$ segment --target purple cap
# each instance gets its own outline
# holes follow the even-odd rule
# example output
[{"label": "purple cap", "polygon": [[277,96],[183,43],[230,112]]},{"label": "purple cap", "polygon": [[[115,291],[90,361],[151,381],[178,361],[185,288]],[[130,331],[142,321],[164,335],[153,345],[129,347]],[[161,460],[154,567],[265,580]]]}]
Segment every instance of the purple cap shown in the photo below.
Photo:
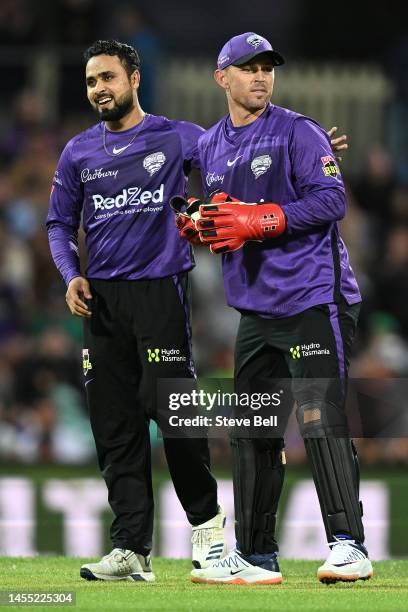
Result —
[{"label": "purple cap", "polygon": [[246,32],[230,39],[223,47],[218,57],[217,65],[219,70],[231,65],[242,65],[246,63],[256,56],[262,53],[268,53],[276,67],[284,63],[284,59],[280,53],[274,50],[268,40],[261,36],[253,32]]}]

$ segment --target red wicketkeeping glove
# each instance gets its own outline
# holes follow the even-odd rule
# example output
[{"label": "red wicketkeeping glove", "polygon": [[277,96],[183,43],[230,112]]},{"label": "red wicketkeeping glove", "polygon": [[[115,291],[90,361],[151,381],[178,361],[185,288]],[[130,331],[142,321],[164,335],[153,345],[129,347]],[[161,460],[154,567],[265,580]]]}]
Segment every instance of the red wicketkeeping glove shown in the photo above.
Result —
[{"label": "red wicketkeeping glove", "polygon": [[238,250],[248,241],[262,241],[266,239],[279,236],[285,231],[286,221],[282,208],[276,203],[250,204],[242,202],[235,203],[222,203],[215,205],[199,205],[200,218],[196,222],[196,227],[199,231],[201,241],[210,244],[211,253],[223,253]]},{"label": "red wicketkeeping glove", "polygon": [[211,204],[220,202],[232,201],[233,199],[225,193],[220,191],[217,191],[209,195],[207,199],[202,201],[194,197],[187,199],[181,196],[174,196],[170,201],[170,205],[176,213],[176,226],[181,237],[196,246],[203,245],[195,224],[196,220],[200,217],[199,210],[200,205],[206,203]]}]

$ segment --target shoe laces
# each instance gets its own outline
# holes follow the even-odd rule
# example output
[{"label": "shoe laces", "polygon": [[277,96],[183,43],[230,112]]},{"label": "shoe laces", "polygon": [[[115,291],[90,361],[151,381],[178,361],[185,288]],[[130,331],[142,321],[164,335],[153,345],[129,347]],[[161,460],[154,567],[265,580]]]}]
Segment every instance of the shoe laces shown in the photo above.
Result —
[{"label": "shoe laces", "polygon": [[116,568],[115,566],[115,571],[118,571],[119,573],[128,574],[132,571],[129,563],[129,559],[135,554],[131,551],[125,552],[125,550],[119,549],[113,549],[110,553],[102,558],[110,562],[118,563]]},{"label": "shoe laces", "polygon": [[195,545],[200,547],[209,545],[212,542],[214,529],[209,528],[207,529],[195,529],[193,532],[191,542]]},{"label": "shoe laces", "polygon": [[355,546],[355,540],[339,540],[335,538],[335,541],[330,543],[329,544],[331,551],[329,558],[331,562],[340,562],[345,563],[349,562],[358,561],[366,558],[366,555]]},{"label": "shoe laces", "polygon": [[227,567],[229,568],[234,567],[238,569],[241,564],[247,567],[251,565],[245,561],[236,550],[232,550],[227,556],[222,559],[218,560],[217,562],[213,563],[212,567],[223,567],[223,568]]}]

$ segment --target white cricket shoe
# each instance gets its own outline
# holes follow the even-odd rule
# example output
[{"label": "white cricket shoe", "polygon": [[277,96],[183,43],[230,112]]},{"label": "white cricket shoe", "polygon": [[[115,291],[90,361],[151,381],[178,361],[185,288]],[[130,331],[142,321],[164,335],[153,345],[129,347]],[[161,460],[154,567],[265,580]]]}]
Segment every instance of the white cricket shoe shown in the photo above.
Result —
[{"label": "white cricket shoe", "polygon": [[349,582],[353,582],[359,580],[367,580],[373,576],[373,570],[371,562],[368,558],[368,553],[364,546],[352,540],[338,540],[329,544],[331,551],[328,558],[324,564],[318,568],[317,575],[319,581],[328,584],[340,581]]},{"label": "white cricket shoe", "polygon": [[193,583],[222,584],[278,584],[282,582],[282,575],[276,560],[276,555],[270,562],[264,563],[263,566],[249,564],[235,549],[224,558],[214,563],[209,567],[205,569],[196,569],[191,572],[192,577],[191,579]]},{"label": "white cricket shoe", "polygon": [[214,562],[225,556],[227,549],[224,530],[226,520],[226,516],[222,507],[218,505],[218,512],[213,518],[202,524],[192,527],[192,563],[196,569],[209,567]]},{"label": "white cricket shoe", "polygon": [[136,582],[140,582],[144,581],[149,582],[155,581],[155,577],[152,571],[150,556],[145,557],[130,550],[115,548],[107,555],[103,557],[99,562],[86,564],[81,567],[80,572],[80,576],[87,580],[94,580],[117,581],[122,580]]}]

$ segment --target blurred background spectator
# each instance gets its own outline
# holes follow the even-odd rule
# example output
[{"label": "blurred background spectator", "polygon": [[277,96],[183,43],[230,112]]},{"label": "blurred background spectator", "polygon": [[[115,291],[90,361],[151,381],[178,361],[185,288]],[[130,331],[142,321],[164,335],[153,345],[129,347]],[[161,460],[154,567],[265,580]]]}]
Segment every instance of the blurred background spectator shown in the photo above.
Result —
[{"label": "blurred background spectator", "polygon": [[[86,101],[82,56],[83,50],[97,38],[116,37],[137,47],[142,60],[141,102],[146,111],[196,122],[206,127],[225,113],[225,103],[211,77],[219,47],[233,34],[251,29],[267,36],[289,61],[278,71],[274,101],[317,118],[326,129],[335,124],[348,134],[351,150],[345,154],[342,169],[349,195],[349,211],[340,227],[365,298],[351,375],[363,378],[407,377],[408,371],[408,102],[407,42],[402,1],[369,7],[344,4],[334,17],[312,1],[290,0],[284,3],[259,2],[257,12],[249,18],[248,2],[223,0],[198,8],[185,0],[171,6],[165,0],[114,3],[109,0],[3,0],[0,7],[0,49],[4,90],[0,120],[0,461],[81,463],[93,459],[93,444],[85,408],[81,366],[81,322],[70,315],[64,302],[65,288],[50,258],[44,224],[52,175],[65,141],[95,121]],[[239,315],[225,306],[219,260],[203,249],[196,249],[197,267],[193,274],[193,312],[195,351],[200,376],[231,377],[234,341]],[[360,456],[369,463],[408,463],[407,440],[389,439],[386,443],[360,439]],[[292,421],[286,438],[292,462],[304,462],[303,444]],[[229,463],[227,441],[212,441],[214,462]],[[200,191],[200,181],[192,177],[190,192]],[[157,461],[163,460],[160,442],[154,445]]]},{"label": "blurred background spectator", "polygon": [[156,86],[158,71],[160,67],[160,63],[165,57],[162,48],[162,44],[160,39],[149,20],[146,14],[134,3],[124,4],[120,11],[115,12],[115,17],[116,25],[112,33],[112,37],[127,43],[137,49],[143,68],[143,80],[139,90],[139,100],[143,109],[148,112],[153,112],[155,108]]}]

